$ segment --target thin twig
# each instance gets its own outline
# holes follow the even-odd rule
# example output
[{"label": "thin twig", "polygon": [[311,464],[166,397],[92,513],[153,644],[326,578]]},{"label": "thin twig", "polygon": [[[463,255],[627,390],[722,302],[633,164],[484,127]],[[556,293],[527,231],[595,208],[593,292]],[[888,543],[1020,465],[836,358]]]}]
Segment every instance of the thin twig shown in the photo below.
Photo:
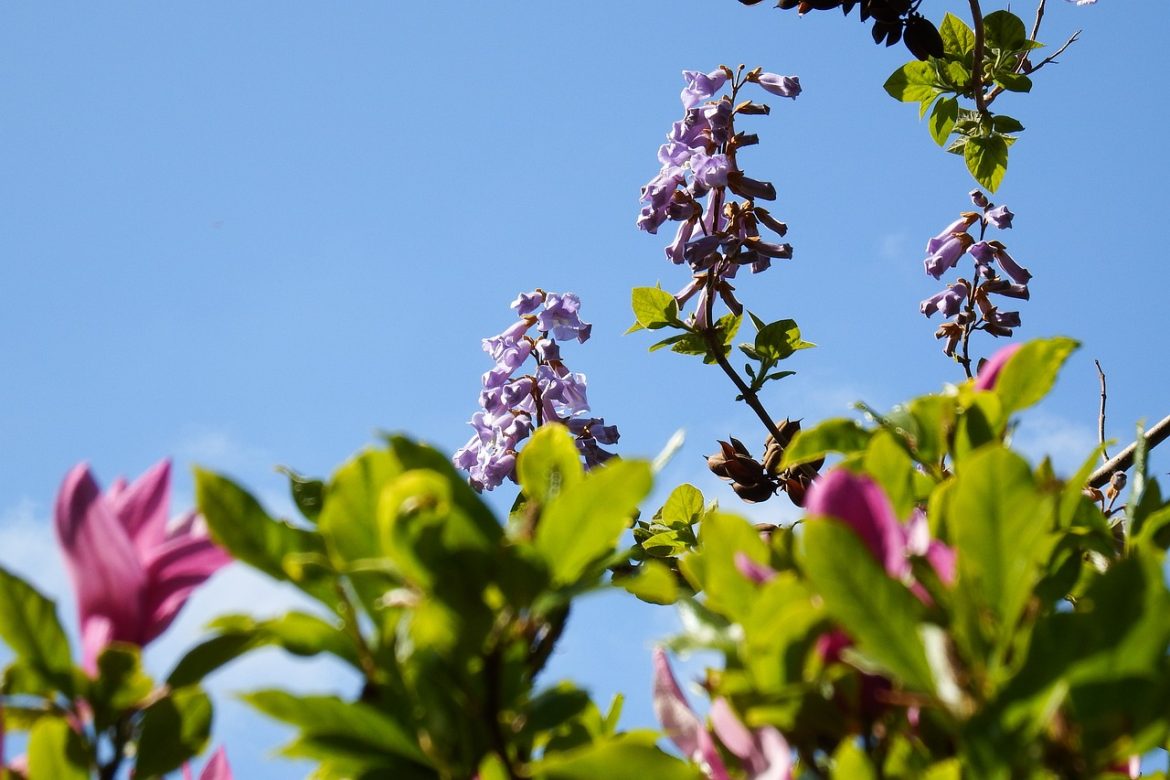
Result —
[{"label": "thin twig", "polygon": [[1038,36],[1042,21],[1044,16],[1046,4],[1046,0],[1039,0],[1034,22],[1029,40],[1036,41]]},{"label": "thin twig", "polygon": [[1105,438],[1106,404],[1107,398],[1106,376],[1098,360],[1094,360],[1099,375],[1100,385],[1100,400],[1098,426],[1098,433],[1099,443],[1101,447],[1103,462],[1108,463],[1109,457],[1106,449]]},{"label": "thin twig", "polygon": [[1030,69],[1028,73],[1034,73],[1047,64],[1056,62],[1058,57],[1074,43],[1078,40],[1083,30],[1077,30],[1051,55],[1042,60]]},{"label": "thin twig", "polygon": [[[1115,471],[1124,471],[1132,466],[1137,445],[1137,441],[1127,447],[1101,467],[1090,476],[1087,484],[1092,487],[1099,488],[1105,485]],[[1167,415],[1145,433],[1144,437],[1147,450],[1152,449],[1170,437],[1170,415]]]}]

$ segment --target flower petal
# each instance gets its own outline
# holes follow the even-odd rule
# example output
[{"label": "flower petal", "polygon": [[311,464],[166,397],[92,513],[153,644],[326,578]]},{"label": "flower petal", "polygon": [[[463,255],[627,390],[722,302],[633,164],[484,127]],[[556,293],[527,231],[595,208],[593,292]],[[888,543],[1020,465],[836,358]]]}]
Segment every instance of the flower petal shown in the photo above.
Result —
[{"label": "flower petal", "polygon": [[204,767],[200,775],[200,780],[233,780],[232,772],[227,760],[225,749],[221,746],[212,756]]},{"label": "flower petal", "polygon": [[[87,465],[79,464],[67,474],[57,498],[55,509],[55,529],[77,596],[79,621],[87,638],[83,664],[88,668],[96,658],[98,637],[103,637],[106,642],[115,640],[137,642],[141,624],[140,597],[145,581],[145,575],[131,540],[102,495]],[[109,625],[100,631],[88,627],[97,617],[108,621]]]},{"label": "flower petal", "polygon": [[908,571],[909,565],[906,559],[905,534],[894,514],[893,508],[881,488],[868,477],[855,475],[845,469],[837,468],[814,482],[807,493],[805,508],[808,514],[832,517],[845,522],[858,534],[890,576],[901,579]]},{"label": "flower petal", "polygon": [[107,500],[114,513],[134,543],[140,558],[144,557],[151,548],[161,543],[164,539],[168,518],[170,494],[170,459],[164,459],[150,468],[130,485],[121,484],[107,494]]},{"label": "flower petal", "polygon": [[692,757],[700,752],[701,743],[700,736],[705,730],[684,696],[671,670],[665,651],[660,647],[656,647],[653,652],[654,681],[652,690],[654,711],[667,735],[686,756]]},{"label": "flower petal", "polygon": [[143,644],[159,636],[169,626],[193,591],[213,574],[232,560],[228,554],[206,537],[187,534],[169,540],[154,550],[145,562],[148,587],[144,595],[142,608],[145,621]]}]

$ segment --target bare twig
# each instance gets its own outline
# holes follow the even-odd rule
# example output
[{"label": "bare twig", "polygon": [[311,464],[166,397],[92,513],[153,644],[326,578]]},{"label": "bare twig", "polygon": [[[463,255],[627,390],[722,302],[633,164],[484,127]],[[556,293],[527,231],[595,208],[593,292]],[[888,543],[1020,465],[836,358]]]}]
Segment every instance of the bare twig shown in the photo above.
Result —
[{"label": "bare twig", "polygon": [[1027,72],[1034,73],[1047,64],[1057,62],[1057,58],[1073,44],[1078,40],[1083,30],[1077,30],[1051,55],[1042,60]]},{"label": "bare twig", "polygon": [[1036,41],[1044,15],[1046,6],[1046,0],[1040,0],[1037,9],[1034,22],[1029,40]]},{"label": "bare twig", "polygon": [[1107,398],[1106,376],[1098,360],[1094,360],[1099,375],[1100,385],[1100,400],[1098,426],[1098,433],[1099,443],[1101,447],[1103,462],[1108,462],[1109,458],[1106,448],[1105,437],[1106,404]]},{"label": "bare twig", "polygon": [[[1088,486],[1099,488],[1107,483],[1114,472],[1126,470],[1132,466],[1137,443],[1135,442],[1124,449],[1096,471],[1089,477]],[[1170,437],[1170,415],[1167,415],[1145,433],[1144,437],[1147,449],[1152,449]]]}]

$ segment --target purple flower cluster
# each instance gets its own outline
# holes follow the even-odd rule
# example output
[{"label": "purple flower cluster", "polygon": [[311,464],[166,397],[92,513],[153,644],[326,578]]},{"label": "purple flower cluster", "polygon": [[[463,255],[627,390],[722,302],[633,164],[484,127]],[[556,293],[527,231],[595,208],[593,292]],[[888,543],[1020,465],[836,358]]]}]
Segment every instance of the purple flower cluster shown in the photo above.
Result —
[{"label": "purple flower cluster", "polygon": [[[580,300],[574,293],[557,294],[538,289],[529,293],[521,293],[511,305],[520,319],[497,336],[482,340],[483,348],[495,362],[495,366],[483,375],[479,403],[481,408],[469,421],[476,433],[453,457],[454,465],[469,472],[471,485],[477,490],[491,490],[507,479],[514,480],[517,448],[536,426],[555,422],[563,424],[577,437],[575,441],[587,467],[600,464],[614,455],[598,446],[615,444],[620,436],[616,426],[606,425],[603,419],[589,416],[585,374],[571,372],[561,360],[559,342],[574,339],[581,343],[589,338],[592,326],[579,318]],[[516,376],[517,371],[532,357],[536,364],[533,373]]]},{"label": "purple flower cluster", "polygon": [[[749,265],[755,274],[766,270],[774,259],[791,259],[792,246],[763,239],[759,231],[760,224],[783,238],[787,225],[773,218],[767,210],[754,205],[754,200],[775,200],[776,194],[773,184],[747,177],[736,163],[737,150],[758,142],[757,136],[734,132],[734,118],[740,114],[767,114],[769,107],[749,101],[737,103],[738,90],[746,83],[754,83],[773,95],[795,98],[801,90],[798,78],[762,72],[759,68],[744,74],[722,66],[712,72],[684,71],[683,118],[674,123],[658,153],[661,171],[641,189],[642,206],[636,225],[652,235],[667,221],[678,222],[674,238],[664,252],[674,264],[688,263],[694,279],[676,295],[680,308],[697,294],[695,328],[708,327],[709,297],[715,292],[736,315],[743,312],[729,281],[742,265]],[[727,190],[747,200],[732,203]],[[729,84],[731,93],[711,99]]]},{"label": "purple flower cluster", "polygon": [[[995,295],[1026,300],[1031,296],[1027,286],[1032,274],[1015,261],[1001,241],[985,239],[987,229],[991,227],[1001,230],[1010,229],[1015,215],[1007,206],[996,206],[978,189],[969,193],[973,205],[982,211],[967,211],[927,242],[925,265],[926,273],[939,280],[947,270],[954,269],[965,254],[974,260],[972,280],[960,278],[946,288],[920,303],[920,310],[927,318],[940,311],[945,318],[955,318],[942,324],[936,332],[936,338],[945,339],[944,353],[953,357],[960,342],[973,330],[983,330],[996,337],[1010,336],[1021,323],[1019,311],[1000,311],[990,296]],[[969,232],[974,225],[979,225],[979,240],[975,239]]]}]

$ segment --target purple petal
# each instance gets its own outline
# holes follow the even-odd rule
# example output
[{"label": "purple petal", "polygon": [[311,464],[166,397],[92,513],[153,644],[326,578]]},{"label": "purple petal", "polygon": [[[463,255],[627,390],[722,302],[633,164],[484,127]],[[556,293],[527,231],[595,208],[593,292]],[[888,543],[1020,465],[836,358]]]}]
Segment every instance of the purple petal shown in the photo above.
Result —
[{"label": "purple petal", "polygon": [[756,770],[750,780],[790,780],[792,776],[793,761],[791,750],[787,742],[779,730],[771,726],[766,726],[756,731],[756,738],[765,768],[761,770]]}]

